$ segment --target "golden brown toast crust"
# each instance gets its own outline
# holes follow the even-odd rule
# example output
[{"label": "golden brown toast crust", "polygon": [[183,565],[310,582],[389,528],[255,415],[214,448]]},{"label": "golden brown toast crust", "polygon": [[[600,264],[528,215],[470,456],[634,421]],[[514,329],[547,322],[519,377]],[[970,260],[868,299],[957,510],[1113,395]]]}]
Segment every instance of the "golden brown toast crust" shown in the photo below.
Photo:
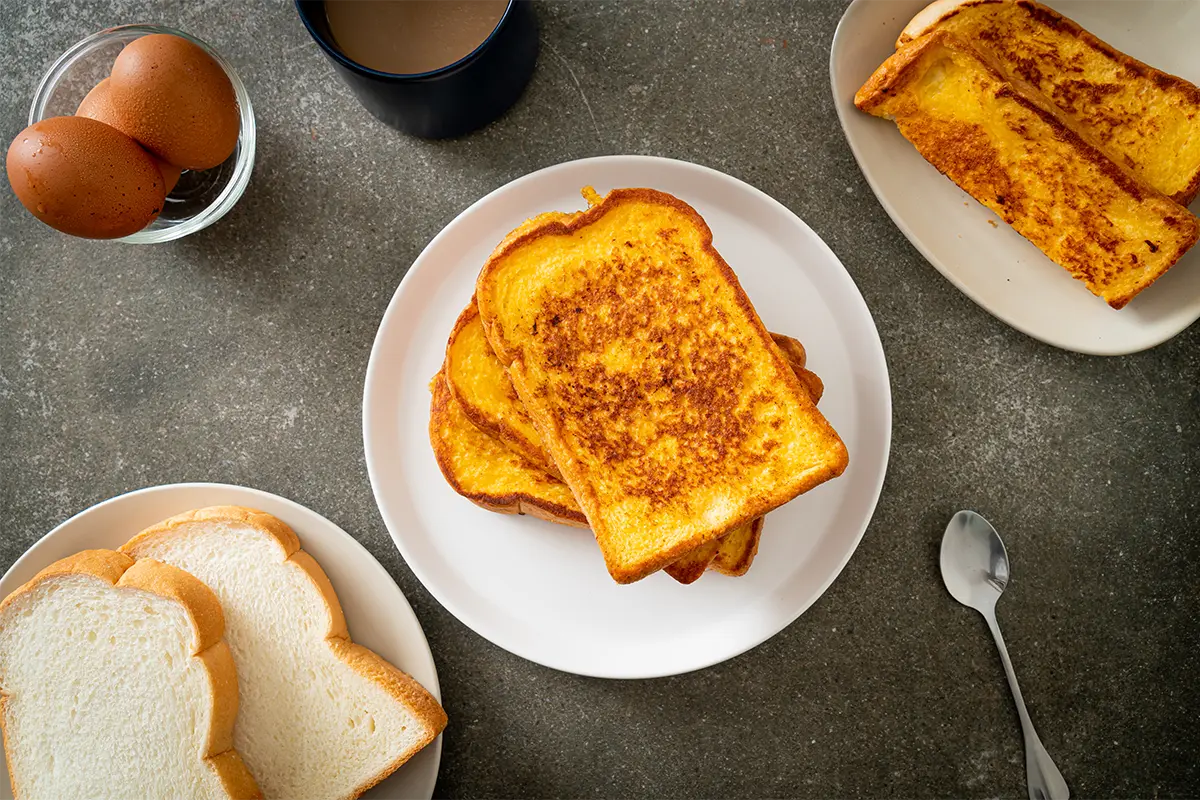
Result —
[{"label": "golden brown toast crust", "polygon": [[[587,527],[586,518],[562,483],[516,452],[506,447],[492,436],[474,426],[450,391],[448,382],[440,371],[431,383],[430,440],[438,466],[447,482],[455,492],[485,509],[499,513],[524,514],[576,527]],[[494,473],[503,470],[503,474],[489,479],[480,478],[477,471],[482,462],[491,466]]]},{"label": "golden brown toast crust", "polygon": [[[1117,165],[1031,86],[1006,76],[992,58],[949,32],[936,30],[892,55],[856,94],[855,103],[863,111],[892,119],[921,155],[972,196],[991,209],[1114,308],[1120,308],[1169,269],[1200,235],[1200,223],[1183,208]],[[954,91],[954,102],[941,99],[941,93]],[[960,84],[943,88],[955,79]]]},{"label": "golden brown toast crust", "polygon": [[[477,282],[477,300],[486,333],[545,444],[591,523],[615,581],[633,582],[845,470],[846,450],[773,343],[732,271],[712,245],[712,233],[696,211],[675,197],[650,189],[618,189],[568,222],[550,222],[508,243],[489,259]],[[631,240],[616,242],[605,263],[569,267],[573,287],[540,288],[537,308],[523,306],[522,314],[534,314],[531,330],[506,329],[516,321],[502,318],[499,296],[516,296],[501,271],[517,254],[565,243],[611,214],[644,210],[681,221],[685,229],[658,227],[656,240],[642,234],[638,247],[651,249],[652,258],[638,253]],[[750,442],[767,417],[748,419],[742,392],[747,369],[760,377],[769,374],[774,396],[750,397],[750,403],[763,403],[762,414],[779,413],[790,435],[804,440],[803,447],[771,453],[770,436]],[[660,325],[647,334],[657,354],[653,365],[635,360],[633,370],[609,371],[600,363],[608,347],[636,344],[649,316],[666,313],[690,316],[690,326]],[[685,510],[691,492],[718,491],[720,505]],[[742,495],[727,494],[719,482],[735,475],[757,475],[756,489],[741,479]],[[669,440],[683,443],[686,463],[650,450]],[[735,331],[743,337],[736,351],[710,327],[724,315],[725,335]],[[684,287],[689,281],[713,283],[719,296],[694,296]],[[531,382],[531,368],[555,377],[553,393]],[[637,513],[615,510],[614,503],[646,509],[656,519],[684,521],[661,525]],[[775,463],[802,451],[804,469],[776,469]],[[629,428],[651,418],[658,420],[649,440]],[[700,273],[681,265],[694,259]],[[709,311],[718,316],[701,326]]]},{"label": "golden brown toast crust", "polygon": [[[1158,190],[1186,207],[1200,191],[1200,88],[1186,80],[1154,68],[1114,48],[1067,17],[1033,0],[964,0],[958,3],[943,2],[931,5],[909,24],[896,43],[898,49],[932,30],[945,30],[981,44],[996,56],[1003,71],[1036,87],[1058,108],[1080,125],[1103,150]],[[1178,141],[1191,141],[1191,148],[1179,148]]]},{"label": "golden brown toast crust", "polygon": [[685,585],[693,582],[710,570],[732,577],[740,577],[748,571],[757,553],[765,518],[760,516],[748,524],[740,526],[719,539],[706,543],[664,569],[672,578]]},{"label": "golden brown toast crust", "polygon": [[747,530],[739,529],[728,535],[716,554],[711,567],[721,573],[733,577],[743,576],[748,570],[757,553],[765,518],[760,516]]},{"label": "golden brown toast crust", "polygon": [[735,534],[736,530],[721,539],[708,542],[696,548],[662,570],[681,584],[687,585],[696,581],[710,568],[716,557],[718,549],[721,543]]}]

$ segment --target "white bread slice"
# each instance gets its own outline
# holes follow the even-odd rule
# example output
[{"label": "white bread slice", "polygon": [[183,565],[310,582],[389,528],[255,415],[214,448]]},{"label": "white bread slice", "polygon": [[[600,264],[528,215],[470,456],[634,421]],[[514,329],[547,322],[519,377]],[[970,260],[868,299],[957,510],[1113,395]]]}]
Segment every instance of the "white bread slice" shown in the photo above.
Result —
[{"label": "white bread slice", "polygon": [[0,712],[7,763],[15,797],[25,800],[76,798],[261,798],[254,780],[232,747],[232,731],[239,701],[233,658],[222,636],[224,625],[221,607],[211,591],[192,576],[174,567],[148,560],[138,561],[112,550],[88,550],[52,564],[0,603]]},{"label": "white bread slice", "polygon": [[233,740],[268,798],[330,800],[356,797],[392,772],[441,733],[447,718],[437,701],[411,677],[350,640],[342,610],[327,576],[286,524],[269,514],[240,507],[213,507],[184,513],[143,531],[120,549],[136,558],[154,558],[187,570],[213,589],[226,612],[228,641],[238,670],[241,702]]}]

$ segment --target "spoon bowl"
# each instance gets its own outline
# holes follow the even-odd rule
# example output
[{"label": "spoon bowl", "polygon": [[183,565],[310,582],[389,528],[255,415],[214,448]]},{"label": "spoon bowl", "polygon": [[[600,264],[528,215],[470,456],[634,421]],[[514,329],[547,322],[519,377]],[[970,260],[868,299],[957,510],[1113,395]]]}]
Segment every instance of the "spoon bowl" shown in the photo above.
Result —
[{"label": "spoon bowl", "polygon": [[965,510],[955,514],[948,525],[941,544],[940,563],[942,577],[949,592],[959,603],[980,611],[994,606],[1007,585],[1010,575],[1008,555],[1004,545],[998,534],[988,521],[976,512]]}]

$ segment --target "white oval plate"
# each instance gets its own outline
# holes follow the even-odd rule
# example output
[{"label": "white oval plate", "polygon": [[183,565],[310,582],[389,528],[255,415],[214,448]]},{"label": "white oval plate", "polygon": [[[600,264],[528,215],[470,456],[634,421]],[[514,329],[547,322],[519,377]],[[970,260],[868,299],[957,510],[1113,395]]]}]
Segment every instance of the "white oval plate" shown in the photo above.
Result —
[{"label": "white oval plate", "polygon": [[[0,597],[5,597],[50,563],[88,548],[118,548],[141,530],[168,517],[194,508],[230,504],[254,508],[274,515],[295,529],[303,548],[315,558],[328,575],[341,601],[352,638],[410,674],[440,700],[440,690],[435,664],[421,626],[399,588],[373,556],[347,533],[320,515],[290,500],[259,490],[223,484],[195,483],[157,486],[124,494],[93,506],[63,522],[36,543],[17,560],[0,581]],[[443,741],[439,738],[372,790],[363,798],[432,798],[435,786]],[[4,780],[2,797],[12,798],[11,787]]]},{"label": "white oval plate", "polygon": [[[1120,311],[1114,311],[995,215],[940,174],[903,138],[893,123],[858,111],[852,103],[855,92],[888,56],[905,25],[929,0],[855,0],[846,11],[833,38],[830,67],[835,106],[848,142],[869,185],[895,224],[930,263],[977,304],[1011,326],[1052,346],[1088,354],[1115,355],[1141,351],[1171,338],[1200,317],[1200,246],[1188,253],[1164,276]],[[1051,6],[1119,49],[1158,68],[1200,84],[1200,48],[1195,47],[1195,33],[1200,27],[1200,2],[1171,0],[1048,0]]]},{"label": "white oval plate", "polygon": [[[477,201],[436,236],[413,264],[388,307],[374,343],[366,378],[363,421],[366,459],[375,496],[388,529],[409,566],[439,602],[478,634],[521,657],[567,672],[611,678],[655,677],[697,669],[728,659],[760,643],[792,622],[824,592],[851,556],[870,519],[882,485],[890,445],[890,391],[882,347],[869,312],[854,283],[829,248],[805,224],[778,202],[737,179],[693,164],[651,157],[611,156],[566,163],[525,176]],[[713,228],[715,245],[730,264],[769,328],[801,339],[809,353],[809,366],[824,379],[826,390],[821,407],[850,449],[847,473],[769,515],[758,556],[747,576],[733,579],[711,573],[686,587],[659,573],[628,587],[610,579],[596,544],[588,532],[526,517],[500,515],[480,509],[451,490],[439,471],[428,440],[429,381],[439,369],[451,325],[473,295],[475,278],[493,246],[524,219],[544,210],[570,210],[585,207],[578,190],[587,184],[604,193],[613,187],[642,186],[668,191],[693,205]]]}]

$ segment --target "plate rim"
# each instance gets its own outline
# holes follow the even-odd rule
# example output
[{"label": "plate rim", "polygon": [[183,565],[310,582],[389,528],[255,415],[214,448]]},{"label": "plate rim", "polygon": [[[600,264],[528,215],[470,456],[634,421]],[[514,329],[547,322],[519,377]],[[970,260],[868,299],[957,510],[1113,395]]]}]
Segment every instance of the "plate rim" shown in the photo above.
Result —
[{"label": "plate rim", "polygon": [[[420,635],[420,656],[432,677],[431,685],[421,684],[441,703],[440,680],[433,655],[423,628],[403,591],[379,561],[356,539],[338,525],[323,515],[293,500],[264,490],[239,485],[213,482],[180,482],[141,487],[105,499],[78,511],[59,523],[24,550],[0,578],[0,597],[5,597],[21,585],[7,587],[15,572],[35,560],[36,552],[73,523],[104,508],[120,503],[130,502],[141,496],[184,490],[238,492],[254,497],[265,498],[289,507],[301,517],[310,516],[324,523],[348,542],[373,565],[373,569],[393,585],[403,604],[390,610],[383,618],[395,619],[396,615],[407,616]],[[443,747],[443,736],[439,735],[425,750],[432,751],[432,777],[427,793],[423,791],[420,796],[432,798],[440,775],[440,765]],[[54,562],[49,562],[37,568],[35,573]]]},{"label": "plate rim", "polygon": [[878,0],[851,0],[838,22],[831,42],[829,60],[830,91],[840,127],[861,174],[866,181],[877,201],[895,226],[930,265],[977,306],[996,319],[1013,329],[1040,342],[1062,350],[1092,356],[1123,356],[1146,351],[1167,342],[1200,320],[1200,305],[1194,316],[1173,330],[1164,329],[1162,335],[1156,334],[1134,344],[1104,343],[1098,342],[1091,346],[1086,343],[1076,343],[1041,332],[1011,319],[995,310],[982,298],[981,294],[971,288],[934,256],[924,240],[914,233],[890,201],[882,194],[873,174],[873,170],[866,165],[857,142],[850,134],[847,122],[849,111],[838,93],[836,61],[839,51],[851,34],[851,25],[858,24],[853,18],[861,15],[870,20],[861,9],[872,5]]},{"label": "plate rim", "polygon": [[[617,680],[652,679],[695,672],[740,656],[782,632],[814,605],[842,573],[864,537],[878,507],[890,460],[894,413],[889,369],[879,330],[864,296],[848,270],[825,240],[787,206],[746,181],[707,166],[673,158],[636,154],[610,154],[561,162],[524,174],[490,191],[457,214],[426,245],[409,266],[382,315],[371,350],[364,381],[362,419],[365,462],[375,502],[393,543],[414,575],[441,606],[476,635],[524,660],[568,674]],[[879,397],[885,410],[878,473],[871,485],[871,501],[864,506],[864,518],[844,556],[809,599],[784,617],[776,629],[761,638],[718,652],[684,668],[614,670],[581,668],[512,647],[483,634],[475,624],[474,615],[429,582],[424,568],[411,561],[406,547],[395,531],[399,526],[385,500],[379,474],[381,468],[371,432],[376,403],[382,403],[384,334],[397,314],[415,267],[463,218],[509,189],[542,179],[558,171],[601,166],[615,162],[653,164],[668,169],[691,170],[746,191],[777,208],[814,239],[839,268],[840,280],[845,280],[862,313],[885,390]]]}]

